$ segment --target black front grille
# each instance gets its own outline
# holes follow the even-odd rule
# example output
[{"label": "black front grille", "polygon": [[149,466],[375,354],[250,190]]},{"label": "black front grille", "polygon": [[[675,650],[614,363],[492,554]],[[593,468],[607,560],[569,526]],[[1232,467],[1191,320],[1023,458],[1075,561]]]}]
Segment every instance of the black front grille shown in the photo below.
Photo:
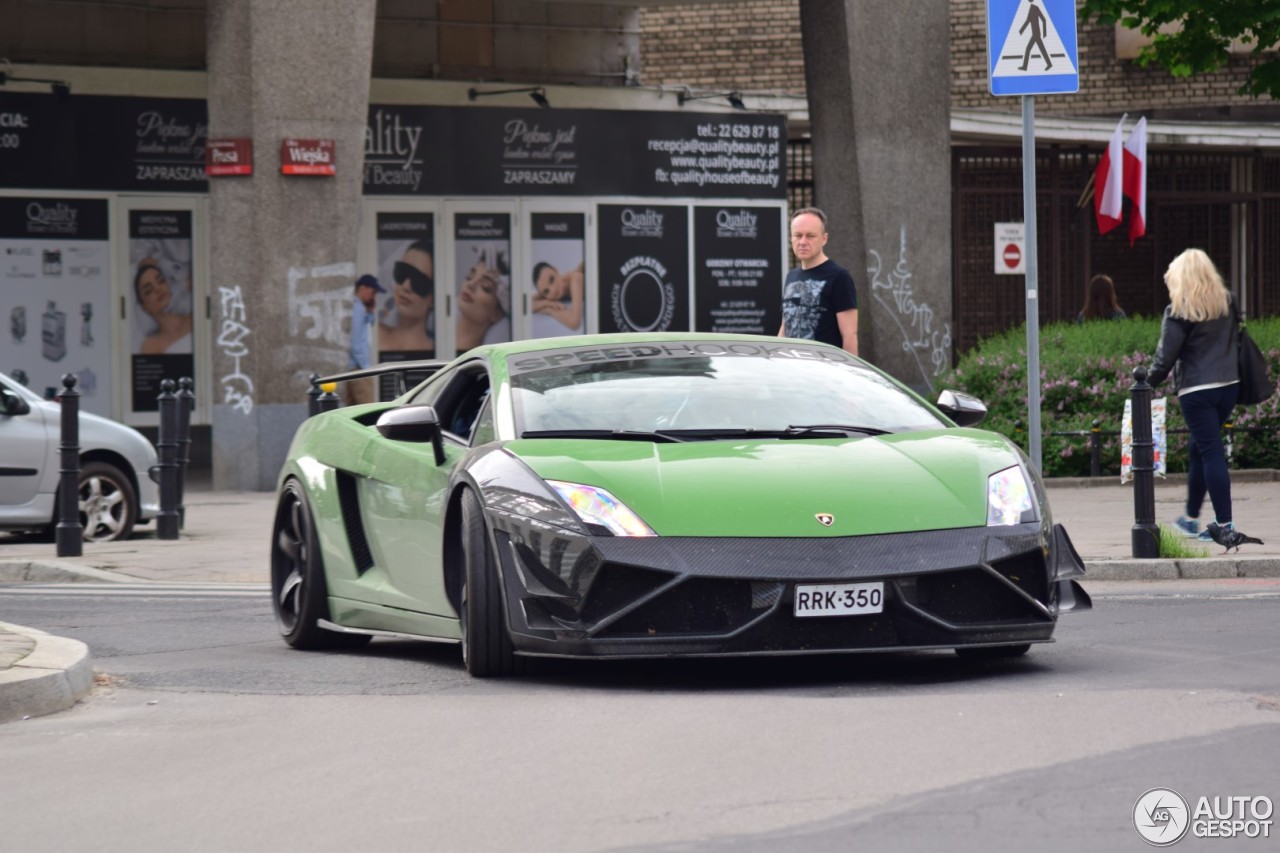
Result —
[{"label": "black front grille", "polygon": [[914,603],[923,610],[938,618],[955,625],[979,625],[1045,619],[1045,615],[1016,591],[982,568],[972,568],[963,570],[921,575],[916,579]]},{"label": "black front grille", "polygon": [[615,564],[606,564],[595,575],[580,613],[581,622],[588,624],[593,624],[613,614],[671,580],[674,575],[659,571]]},{"label": "black front grille", "polygon": [[782,592],[784,584],[695,577],[686,580],[608,625],[598,636],[602,638],[645,637],[668,637],[686,635],[723,635],[743,627],[762,612],[773,607]]},{"label": "black front grille", "polygon": [[991,566],[994,570],[1013,583],[1020,589],[1040,602],[1048,603],[1048,582],[1046,564],[1041,552],[1037,550],[1023,553],[1007,559],[992,561]]}]

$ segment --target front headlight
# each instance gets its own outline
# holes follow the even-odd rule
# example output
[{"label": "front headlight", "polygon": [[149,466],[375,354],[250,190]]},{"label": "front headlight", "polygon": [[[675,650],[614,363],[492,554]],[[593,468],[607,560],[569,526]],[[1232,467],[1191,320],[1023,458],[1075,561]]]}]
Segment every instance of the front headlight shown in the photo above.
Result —
[{"label": "front headlight", "polygon": [[1038,521],[1036,509],[1030,486],[1022,469],[1018,465],[995,473],[988,478],[987,501],[987,526],[1001,526]]},{"label": "front headlight", "polygon": [[616,536],[656,536],[655,532],[632,511],[606,490],[591,486],[552,480],[546,481],[569,506],[585,524],[604,528]]}]

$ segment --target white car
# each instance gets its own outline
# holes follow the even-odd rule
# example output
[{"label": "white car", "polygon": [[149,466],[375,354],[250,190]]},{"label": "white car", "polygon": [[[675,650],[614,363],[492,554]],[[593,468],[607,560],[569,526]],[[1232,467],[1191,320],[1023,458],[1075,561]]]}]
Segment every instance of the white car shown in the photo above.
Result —
[{"label": "white car", "polygon": [[[137,430],[103,417],[81,411],[79,418],[80,469],[79,484],[80,519],[84,541],[107,541],[127,538],[136,524],[151,521],[159,511],[158,487],[149,473],[157,466],[157,452],[151,443]],[[5,375],[0,373],[0,530],[53,530],[58,520],[56,497],[60,480],[61,404],[46,400]]]}]

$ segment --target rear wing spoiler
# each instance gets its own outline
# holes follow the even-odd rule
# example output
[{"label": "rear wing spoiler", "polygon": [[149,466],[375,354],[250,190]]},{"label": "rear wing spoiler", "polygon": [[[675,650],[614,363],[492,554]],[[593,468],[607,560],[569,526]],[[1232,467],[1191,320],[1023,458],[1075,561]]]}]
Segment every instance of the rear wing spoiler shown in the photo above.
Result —
[{"label": "rear wing spoiler", "polygon": [[396,379],[396,396],[403,395],[410,388],[432,376],[449,362],[442,360],[412,360],[414,361],[383,362],[371,367],[347,371],[314,379],[313,384],[317,386],[329,383],[337,383],[366,378],[373,378],[388,375],[394,375]]}]

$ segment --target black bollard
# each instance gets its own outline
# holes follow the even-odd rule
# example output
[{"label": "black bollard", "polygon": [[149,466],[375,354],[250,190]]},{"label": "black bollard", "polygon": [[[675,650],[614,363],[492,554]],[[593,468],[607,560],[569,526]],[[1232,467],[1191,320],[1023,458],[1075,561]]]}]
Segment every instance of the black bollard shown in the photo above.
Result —
[{"label": "black bollard", "polygon": [[81,556],[83,552],[83,527],[80,521],[79,502],[79,478],[80,474],[79,443],[79,393],[76,389],[77,377],[69,373],[62,376],[61,409],[61,463],[58,502],[58,521],[55,533],[57,557]]},{"label": "black bollard", "polygon": [[312,417],[320,412],[319,401],[322,392],[319,386],[319,374],[313,372],[309,378],[310,387],[307,392],[308,402],[308,417]]},{"label": "black bollard", "polygon": [[174,393],[175,383],[170,379],[164,379],[161,383],[162,392],[158,396],[159,422],[159,435],[157,445],[160,474],[160,508],[157,518],[157,538],[164,540],[179,539],[178,488],[178,438],[177,434],[179,397]]},{"label": "black bollard", "polygon": [[1155,521],[1154,484],[1154,450],[1151,413],[1152,387],[1146,382],[1147,370],[1139,365],[1132,371],[1135,381],[1131,390],[1132,462],[1135,522],[1132,531],[1132,557],[1137,558],[1159,558],[1159,529]]},{"label": "black bollard", "polygon": [[323,412],[335,410],[340,407],[340,399],[336,393],[334,393],[336,386],[334,383],[328,383],[322,387],[324,392],[318,398],[319,410]]},{"label": "black bollard", "polygon": [[1093,419],[1091,426],[1089,442],[1090,446],[1090,477],[1101,477],[1101,445],[1100,430],[1101,422],[1097,419]]},{"label": "black bollard", "polygon": [[177,432],[178,448],[177,507],[180,529],[185,528],[185,477],[190,460],[190,422],[195,403],[195,396],[193,390],[193,380],[189,377],[183,377],[178,380],[179,386],[177,412],[178,419]]}]

